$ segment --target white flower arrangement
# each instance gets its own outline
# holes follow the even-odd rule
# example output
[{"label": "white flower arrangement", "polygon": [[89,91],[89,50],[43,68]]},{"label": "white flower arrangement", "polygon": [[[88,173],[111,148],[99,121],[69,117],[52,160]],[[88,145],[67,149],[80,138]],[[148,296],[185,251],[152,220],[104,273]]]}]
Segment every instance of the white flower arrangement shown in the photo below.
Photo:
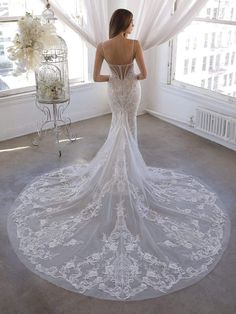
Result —
[{"label": "white flower arrangement", "polygon": [[45,100],[55,100],[60,99],[65,97],[65,91],[63,82],[62,82],[58,79],[54,79],[56,80],[50,80],[52,81],[48,82],[41,80],[38,85],[40,99],[41,98]]},{"label": "white flower arrangement", "polygon": [[58,42],[55,26],[50,23],[43,23],[41,19],[36,17],[33,17],[30,13],[26,12],[26,15],[19,20],[18,23],[19,33],[16,34],[13,41],[13,45],[8,48],[9,58],[11,60],[16,61],[17,67],[15,74],[17,75],[26,72],[30,70],[35,70],[39,66],[41,59],[42,50],[55,44]]}]

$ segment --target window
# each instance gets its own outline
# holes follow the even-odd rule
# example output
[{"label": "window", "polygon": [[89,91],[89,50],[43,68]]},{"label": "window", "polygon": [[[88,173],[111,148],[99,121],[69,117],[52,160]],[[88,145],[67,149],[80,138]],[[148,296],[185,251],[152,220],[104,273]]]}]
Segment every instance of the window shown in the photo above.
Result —
[{"label": "window", "polygon": [[190,44],[190,39],[188,39],[190,38],[186,39],[186,43],[185,48],[187,50],[189,50]]},{"label": "window", "polygon": [[231,56],[231,65],[235,64],[234,63],[235,57],[235,52],[233,52]]},{"label": "window", "polygon": [[210,17],[211,13],[211,8],[207,8],[207,13],[206,11],[207,17]]},{"label": "window", "polygon": [[207,88],[210,89],[211,89],[212,82],[212,78],[208,78],[208,84]]},{"label": "window", "polygon": [[228,46],[232,45],[231,44],[231,41],[232,31],[229,31],[228,34]]},{"label": "window", "polygon": [[207,58],[205,55],[203,58],[202,69],[202,71],[206,71],[206,66]]},{"label": "window", "polygon": [[229,76],[229,85],[231,86],[232,85],[233,77],[233,73],[230,73]]},{"label": "window", "polygon": [[184,74],[188,74],[188,67],[189,61],[187,58],[184,62]]},{"label": "window", "polygon": [[223,86],[227,86],[227,77],[228,77],[226,73],[224,76],[224,81]]},{"label": "window", "polygon": [[221,11],[221,18],[224,19],[225,15],[225,8],[222,8]]},{"label": "window", "polygon": [[218,70],[220,69],[220,61],[221,55],[219,54],[217,54],[216,57],[215,69]]},{"label": "window", "polygon": [[215,41],[216,33],[214,32],[212,33],[211,44],[211,48],[215,48]]},{"label": "window", "polygon": [[230,52],[226,53],[225,58],[225,66],[229,65],[229,59],[230,53],[228,53]]},{"label": "window", "polygon": [[213,18],[217,19],[215,18],[217,18],[218,10],[219,9],[215,8],[213,10]]},{"label": "window", "polygon": [[[222,32],[219,32],[218,35],[218,40],[217,45],[219,49],[222,45]],[[236,37],[235,36],[235,38],[236,38]]]},{"label": "window", "polygon": [[217,76],[215,77],[214,78],[214,84],[213,88],[215,91],[218,87],[218,83],[219,77]]},{"label": "window", "polygon": [[209,69],[209,71],[213,71],[213,66],[214,56],[210,56]]},{"label": "window", "polygon": [[196,58],[193,58],[192,61],[191,72],[195,72],[196,64]]},{"label": "window", "polygon": [[[183,86],[192,90],[195,86],[211,90],[224,95],[232,94],[235,90],[236,79],[235,68],[236,38],[236,0],[208,0],[206,4],[190,24],[174,38],[172,47],[173,51],[172,55],[172,70],[170,83],[174,85]],[[189,46],[189,51],[184,50],[187,37],[190,38],[195,44]],[[190,55],[191,55],[191,66],[188,61]],[[182,1],[177,0],[177,6]],[[199,92],[199,88],[196,90]]]},{"label": "window", "polygon": [[234,17],[234,8],[231,8],[231,14],[230,19],[233,19]]},{"label": "window", "polygon": [[[7,49],[11,44],[11,42],[17,31],[17,20],[22,16],[24,16],[26,11],[30,12],[34,15],[40,15],[45,8],[44,4],[40,1],[24,0],[18,0],[16,1],[10,1],[1,6],[0,15],[0,30],[1,28],[0,37],[0,95],[7,95],[34,90],[35,88],[35,82],[34,73],[24,74],[18,76],[14,76],[15,63],[8,59],[7,53]],[[76,82],[87,80],[87,55],[88,55],[86,46],[83,40],[76,34],[61,22],[57,20],[55,23],[58,35],[62,37],[66,41],[68,48],[68,55],[69,77],[71,81]],[[73,9],[77,17],[81,17],[82,11],[82,0],[71,0],[66,4]]]},{"label": "window", "polygon": [[206,32],[204,35],[204,48],[207,48],[208,44],[208,35]]}]

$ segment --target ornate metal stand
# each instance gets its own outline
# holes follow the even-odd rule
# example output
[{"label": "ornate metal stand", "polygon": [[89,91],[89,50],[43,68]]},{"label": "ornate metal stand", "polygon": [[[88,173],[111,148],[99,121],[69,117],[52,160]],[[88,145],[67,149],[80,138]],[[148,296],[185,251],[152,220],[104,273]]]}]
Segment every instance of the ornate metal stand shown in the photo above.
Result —
[{"label": "ornate metal stand", "polygon": [[71,119],[67,117],[65,118],[64,119],[63,114],[65,110],[68,106],[69,104],[69,100],[63,103],[41,103],[36,100],[36,105],[40,111],[44,113],[45,118],[41,124],[41,126],[38,126],[38,134],[33,140],[32,144],[35,146],[39,146],[39,144],[42,139],[43,135],[45,135],[48,130],[52,131],[54,133],[56,142],[58,149],[59,157],[61,157],[60,136],[61,131],[66,131],[65,134],[69,141],[71,142],[75,141],[75,137],[73,137],[71,131],[70,127],[71,123]]}]

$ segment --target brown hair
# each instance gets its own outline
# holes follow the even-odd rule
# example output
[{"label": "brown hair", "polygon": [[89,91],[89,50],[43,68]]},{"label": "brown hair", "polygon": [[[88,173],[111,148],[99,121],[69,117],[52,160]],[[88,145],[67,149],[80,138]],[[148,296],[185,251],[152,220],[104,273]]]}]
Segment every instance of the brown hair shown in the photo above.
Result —
[{"label": "brown hair", "polygon": [[126,30],[129,26],[132,21],[133,17],[133,13],[128,10],[124,9],[117,9],[112,15],[110,20],[109,29],[109,38],[112,38],[119,34],[121,32]]}]

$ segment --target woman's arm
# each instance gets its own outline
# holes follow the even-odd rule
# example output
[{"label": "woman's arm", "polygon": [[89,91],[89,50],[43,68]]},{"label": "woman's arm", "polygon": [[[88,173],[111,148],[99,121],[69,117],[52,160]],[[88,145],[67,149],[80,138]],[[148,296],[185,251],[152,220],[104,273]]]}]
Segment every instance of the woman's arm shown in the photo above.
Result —
[{"label": "woman's arm", "polygon": [[146,79],[147,75],[147,72],[146,67],[144,61],[143,51],[141,46],[138,40],[137,39],[136,44],[135,58],[140,71],[141,72],[137,75],[137,79],[140,80]]},{"label": "woman's arm", "polygon": [[96,82],[107,82],[109,79],[109,75],[102,75],[100,74],[101,68],[104,58],[102,51],[102,44],[100,43],[97,47],[96,51],[96,55],[94,64],[93,79]]}]

